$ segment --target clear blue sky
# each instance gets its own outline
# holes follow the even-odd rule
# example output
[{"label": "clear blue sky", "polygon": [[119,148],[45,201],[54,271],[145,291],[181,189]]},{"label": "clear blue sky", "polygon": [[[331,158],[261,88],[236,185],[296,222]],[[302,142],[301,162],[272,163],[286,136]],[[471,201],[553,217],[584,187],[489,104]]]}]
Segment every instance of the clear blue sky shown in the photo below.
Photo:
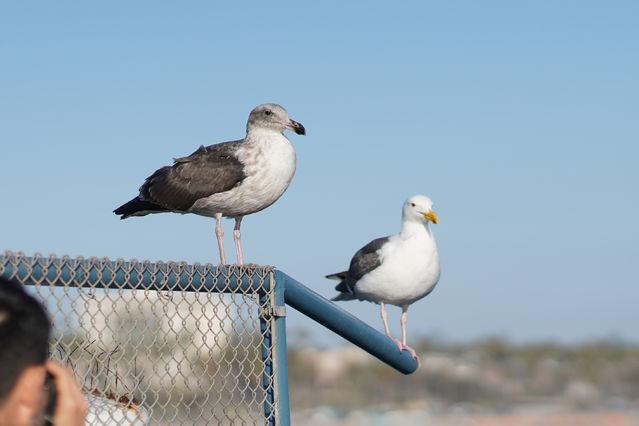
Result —
[{"label": "clear blue sky", "polygon": [[[413,193],[430,195],[442,222],[435,227],[443,265],[442,280],[434,293],[409,310],[410,334],[436,333],[456,340],[499,334],[516,340],[555,339],[573,341],[609,336],[639,341],[639,25],[639,2],[525,1],[377,3],[225,2],[217,7],[211,2],[22,2],[0,3],[0,201],[0,250],[207,262],[217,260],[212,220],[193,216],[161,215],[120,222],[111,210],[134,196],[143,179],[156,169],[202,145],[243,137],[246,115],[256,103],[279,102],[309,130],[306,137],[290,135],[298,151],[298,171],[288,192],[273,207],[243,221],[245,251],[249,261],[274,264],[328,297],[333,287],[322,275],[345,268],[355,250],[374,237],[395,232],[399,226],[401,202]],[[378,327],[380,322],[376,305],[352,302],[343,306]],[[319,341],[330,342],[329,333],[291,313],[289,325],[314,330]],[[398,312],[392,311],[393,329],[399,330]],[[232,240],[227,237],[227,253],[233,255]]]}]

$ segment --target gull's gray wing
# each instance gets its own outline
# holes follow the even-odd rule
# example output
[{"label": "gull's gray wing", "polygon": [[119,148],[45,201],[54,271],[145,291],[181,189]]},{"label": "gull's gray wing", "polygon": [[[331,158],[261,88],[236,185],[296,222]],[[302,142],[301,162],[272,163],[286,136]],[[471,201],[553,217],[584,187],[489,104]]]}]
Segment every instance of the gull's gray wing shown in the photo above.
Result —
[{"label": "gull's gray wing", "polygon": [[214,194],[227,191],[240,184],[246,176],[243,165],[237,157],[237,151],[243,140],[239,140],[212,145],[207,147],[202,146],[189,156],[175,159],[173,166],[166,166],[159,169],[146,179],[145,183],[140,188],[140,200],[150,202],[169,210],[180,211],[188,210],[196,201]]},{"label": "gull's gray wing", "polygon": [[328,275],[327,278],[338,279],[342,281],[334,288],[338,291],[348,295],[339,295],[332,300],[346,300],[351,298],[343,296],[354,295],[356,283],[366,274],[372,271],[379,266],[381,262],[378,252],[386,242],[387,243],[390,237],[381,237],[373,240],[356,252],[351,261],[350,266],[348,271],[341,272],[334,274]]},{"label": "gull's gray wing", "polygon": [[388,241],[390,237],[381,237],[373,240],[359,250],[353,257],[351,261],[348,273],[348,277],[355,282],[359,281],[363,276],[376,268],[381,264],[378,252],[382,247]]}]

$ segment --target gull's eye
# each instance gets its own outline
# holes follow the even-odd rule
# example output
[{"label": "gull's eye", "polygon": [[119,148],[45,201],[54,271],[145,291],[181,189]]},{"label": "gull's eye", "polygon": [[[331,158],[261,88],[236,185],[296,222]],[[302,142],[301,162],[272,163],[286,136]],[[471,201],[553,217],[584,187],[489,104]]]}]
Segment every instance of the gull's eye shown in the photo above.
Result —
[{"label": "gull's eye", "polygon": [[411,203],[412,208],[413,207],[416,207],[416,204],[415,203]]},{"label": "gull's eye", "polygon": [[272,111],[270,110],[265,110],[264,113],[265,115],[270,116],[272,113]]}]

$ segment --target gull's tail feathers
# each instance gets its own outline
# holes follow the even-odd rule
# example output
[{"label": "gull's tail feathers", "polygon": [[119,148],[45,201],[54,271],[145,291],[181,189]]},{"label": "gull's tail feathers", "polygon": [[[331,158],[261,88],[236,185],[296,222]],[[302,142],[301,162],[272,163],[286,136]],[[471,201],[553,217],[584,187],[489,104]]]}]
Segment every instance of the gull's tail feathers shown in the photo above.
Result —
[{"label": "gull's tail feathers", "polygon": [[120,215],[120,219],[125,219],[132,216],[144,216],[148,214],[165,212],[169,210],[168,209],[148,201],[141,200],[139,197],[136,197],[119,207],[113,211],[116,215]]},{"label": "gull's tail feathers", "polygon": [[352,294],[348,293],[341,293],[331,299],[330,300],[335,302],[340,301],[346,301],[355,300],[358,298]]},{"label": "gull's tail feathers", "polygon": [[327,275],[326,276],[327,279],[336,280],[341,281],[347,278],[348,271],[343,271],[341,272],[335,273]]},{"label": "gull's tail feathers", "polygon": [[348,285],[347,272],[339,272],[341,273],[333,274],[326,277],[336,276],[334,279],[341,279],[340,283],[335,286],[335,290],[340,293],[330,300],[335,301],[345,301],[358,299],[354,292],[352,286]]}]

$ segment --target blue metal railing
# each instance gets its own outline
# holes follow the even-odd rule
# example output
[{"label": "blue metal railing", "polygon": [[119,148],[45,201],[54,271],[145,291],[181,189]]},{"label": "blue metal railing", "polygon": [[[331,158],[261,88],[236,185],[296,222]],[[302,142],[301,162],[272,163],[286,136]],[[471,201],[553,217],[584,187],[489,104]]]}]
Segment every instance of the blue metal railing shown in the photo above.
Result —
[{"label": "blue metal railing", "polygon": [[[0,275],[6,278],[18,279],[25,284],[35,284],[44,280],[56,286],[94,287],[128,289],[154,289],[158,288],[197,292],[205,290],[225,293],[232,292],[253,293],[259,295],[260,308],[269,307],[271,312],[264,312],[259,322],[263,336],[262,355],[265,364],[263,385],[267,393],[263,411],[269,425],[289,425],[290,421],[285,304],[307,316],[404,374],[410,374],[418,368],[418,362],[406,351],[399,351],[396,345],[383,334],[281,271],[267,267],[254,268],[258,278],[254,280],[241,273],[243,267],[233,266],[189,265],[182,263],[133,263],[120,260],[114,262],[104,259],[77,259],[70,262],[65,258],[39,263],[36,258],[22,258],[36,265],[28,269],[22,262],[12,262],[14,255],[1,255]],[[270,280],[262,280],[265,274],[272,274],[274,289],[263,286]],[[267,316],[274,317],[274,327],[270,328]]]}]

